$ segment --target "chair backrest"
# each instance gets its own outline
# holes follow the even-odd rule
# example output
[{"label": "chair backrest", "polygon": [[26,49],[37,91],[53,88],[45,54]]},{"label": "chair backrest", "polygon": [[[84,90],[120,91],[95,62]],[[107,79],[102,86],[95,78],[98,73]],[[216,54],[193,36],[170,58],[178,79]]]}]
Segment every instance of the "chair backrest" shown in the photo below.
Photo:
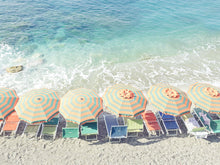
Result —
[{"label": "chair backrest", "polygon": [[98,134],[98,129],[97,122],[92,122],[88,123],[85,123],[85,124],[81,126],[81,134],[84,135],[94,134]]},{"label": "chair backrest", "polygon": [[79,136],[79,129],[77,128],[63,128],[62,131],[63,138],[78,138]]},{"label": "chair backrest", "polygon": [[220,120],[212,120],[210,124],[212,129],[215,133],[220,133]]},{"label": "chair backrest", "polygon": [[52,135],[56,133],[57,129],[57,125],[45,125],[43,126],[42,135],[49,134],[47,135]]},{"label": "chair backrest", "polygon": [[155,115],[152,111],[149,110],[147,111],[143,113],[142,112],[142,116],[143,120],[144,120],[150,123],[151,122],[155,122],[156,121],[157,123],[157,119]]},{"label": "chair backrest", "polygon": [[39,124],[36,125],[32,124],[27,124],[25,129],[24,132],[25,133],[36,133],[37,134],[39,130],[39,128],[41,125],[42,124],[37,125]]},{"label": "chair backrest", "polygon": [[19,124],[19,122],[13,122],[9,121],[11,122],[5,122],[3,129],[3,131],[16,131]]},{"label": "chair backrest", "polygon": [[116,116],[112,115],[107,115],[109,116],[104,116],[104,120],[105,122],[108,135],[109,137],[111,134],[111,130],[113,126],[118,126],[119,125],[117,120]]},{"label": "chair backrest", "polygon": [[191,113],[186,114],[182,115],[182,118],[184,121],[191,118],[195,118],[194,117]]},{"label": "chair backrest", "polygon": [[79,125],[75,123],[66,121],[66,128],[79,128]]},{"label": "chair backrest", "polygon": [[126,125],[129,127],[126,129],[131,130],[143,130],[143,119],[126,119],[125,122],[126,120]]},{"label": "chair backrest", "polygon": [[112,126],[111,128],[110,137],[113,138],[126,138],[127,136],[127,126],[123,126],[119,125],[121,126]]},{"label": "chair backrest", "polygon": [[59,118],[57,117],[52,118],[50,121],[43,123],[46,125],[57,125],[59,121]]},{"label": "chair backrest", "polygon": [[167,121],[165,120],[170,121],[175,120],[175,117],[174,116],[165,114],[159,111],[159,114],[162,119],[162,120]]},{"label": "chair backrest", "polygon": [[13,112],[6,117],[5,121],[7,121],[10,122],[8,121],[13,122],[19,122],[20,119],[19,118],[15,110],[14,112]]}]

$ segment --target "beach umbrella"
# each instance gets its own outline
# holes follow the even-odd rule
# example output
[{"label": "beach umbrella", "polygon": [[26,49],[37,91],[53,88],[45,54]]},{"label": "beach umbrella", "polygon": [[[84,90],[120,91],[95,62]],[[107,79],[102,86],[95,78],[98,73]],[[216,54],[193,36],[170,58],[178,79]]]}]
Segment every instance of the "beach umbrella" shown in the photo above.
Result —
[{"label": "beach umbrella", "polygon": [[103,96],[103,98],[105,106],[107,106],[108,110],[112,112],[114,114],[121,117],[134,117],[140,114],[140,113],[144,112],[145,108],[146,108],[147,100],[141,91],[132,87],[128,85],[124,85],[118,84],[120,85],[115,85],[111,87],[107,88]]},{"label": "beach umbrella", "polygon": [[97,93],[92,90],[88,89],[81,88],[79,89],[71,90],[66,93],[61,100],[60,112],[67,121],[70,121],[78,124],[81,125],[86,124],[84,123],[95,121],[95,120],[103,111],[103,103],[102,99]]},{"label": "beach umbrella", "polygon": [[148,92],[149,101],[155,108],[163,113],[175,116],[182,115],[190,112],[191,102],[188,97],[187,94],[179,89],[172,86],[160,84],[156,85],[151,86]]},{"label": "beach umbrella", "polygon": [[60,101],[59,97],[55,91],[48,89],[36,89],[31,91],[30,91],[21,96],[19,101],[17,105],[16,104],[15,109],[20,119],[25,121],[29,123],[29,124],[33,124],[37,123],[46,122],[48,121],[58,114],[59,111]]},{"label": "beach umbrella", "polygon": [[189,97],[192,101],[194,103],[200,108],[208,112],[215,113],[220,113],[220,90],[216,87],[213,86],[209,84],[203,83],[196,83],[192,85],[191,85],[189,89],[188,94]]},{"label": "beach umbrella", "polygon": [[0,88],[0,119],[3,120],[13,111],[14,111],[14,108],[17,103],[19,99],[15,91],[16,90],[5,88]]}]

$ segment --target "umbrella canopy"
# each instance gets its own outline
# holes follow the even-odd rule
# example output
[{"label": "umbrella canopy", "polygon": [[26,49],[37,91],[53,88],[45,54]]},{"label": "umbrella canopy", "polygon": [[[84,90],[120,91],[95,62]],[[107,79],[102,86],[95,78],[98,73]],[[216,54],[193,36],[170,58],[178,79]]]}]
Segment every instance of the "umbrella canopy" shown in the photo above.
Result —
[{"label": "umbrella canopy", "polygon": [[59,111],[60,101],[59,97],[55,91],[47,89],[36,89],[38,90],[33,90],[29,92],[28,92],[21,97],[18,103],[15,108],[16,111],[20,119],[25,121],[31,124],[46,122],[53,118],[54,116],[58,114]]},{"label": "umbrella canopy", "polygon": [[191,85],[188,92],[189,97],[196,105],[197,106],[204,110],[208,112],[215,113],[220,113],[220,93],[218,88],[213,86],[209,84],[201,83],[196,83],[192,85]]},{"label": "umbrella canopy", "polygon": [[93,91],[88,89],[81,88],[79,89],[71,90],[64,95],[61,101],[60,112],[66,120],[71,121],[78,124],[85,124],[86,122],[90,122],[95,120],[103,111],[103,102],[101,97]]},{"label": "umbrella canopy", "polygon": [[0,119],[4,120],[14,109],[14,108],[17,103],[19,99],[15,91],[15,90],[10,89],[6,88],[0,88]]},{"label": "umbrella canopy", "polygon": [[125,117],[134,117],[138,115],[144,111],[146,107],[147,101],[147,100],[141,91],[134,88],[130,86],[126,85],[117,85],[107,88],[103,97],[104,103],[106,107],[107,105],[108,110],[109,110],[113,113],[118,116]]},{"label": "umbrella canopy", "polygon": [[148,92],[148,95],[150,103],[157,109],[162,112],[166,114],[173,115],[173,116],[182,115],[190,112],[191,102],[188,98],[187,94],[179,89],[176,88],[172,86],[170,86],[159,84],[160,85],[155,85],[151,86]]}]

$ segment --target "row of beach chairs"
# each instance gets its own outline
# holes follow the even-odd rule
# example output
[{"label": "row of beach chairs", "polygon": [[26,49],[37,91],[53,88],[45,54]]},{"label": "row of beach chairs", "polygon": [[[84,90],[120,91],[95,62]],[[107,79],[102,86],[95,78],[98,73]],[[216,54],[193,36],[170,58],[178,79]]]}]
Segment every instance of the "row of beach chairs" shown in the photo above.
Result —
[{"label": "row of beach chairs", "polygon": [[[120,140],[124,138],[131,137],[137,137],[141,133],[143,133],[145,127],[148,133],[149,137],[155,136],[159,136],[163,134],[170,135],[176,135],[182,133],[179,125],[175,117],[170,115],[166,115],[160,112],[154,113],[150,110],[143,112],[139,118],[121,118],[123,122],[120,125],[117,117],[113,115],[104,115],[104,121],[109,141],[114,140]],[[215,134],[220,133],[220,115],[218,115],[219,120],[213,120],[209,113],[205,112],[198,108],[194,108],[193,113],[191,113],[181,116],[181,118],[187,128],[187,132],[189,135],[193,135],[198,138],[206,138],[210,134]],[[71,122],[66,122],[66,126],[62,128],[62,134],[63,138],[78,138],[80,135],[85,137],[86,140],[97,140],[98,130],[98,120],[80,126]],[[44,138],[49,137],[55,139],[59,123],[59,115],[58,115],[46,123],[36,124],[26,124],[23,134],[32,137],[37,137],[40,133],[40,138]],[[4,121],[0,121],[1,130],[1,134],[4,135],[10,132],[11,134],[16,135],[20,122],[16,112],[14,110]],[[199,122],[195,119],[194,115],[198,118]],[[165,133],[163,130],[164,127]]]}]

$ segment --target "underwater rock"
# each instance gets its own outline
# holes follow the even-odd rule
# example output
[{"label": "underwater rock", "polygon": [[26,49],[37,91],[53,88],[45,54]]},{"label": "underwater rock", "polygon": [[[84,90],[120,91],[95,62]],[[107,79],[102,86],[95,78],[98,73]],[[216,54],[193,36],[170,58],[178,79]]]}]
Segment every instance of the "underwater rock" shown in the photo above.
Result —
[{"label": "underwater rock", "polygon": [[17,66],[13,66],[6,69],[7,71],[7,72],[11,73],[15,73],[19,72],[23,70],[23,66],[21,65]]}]

